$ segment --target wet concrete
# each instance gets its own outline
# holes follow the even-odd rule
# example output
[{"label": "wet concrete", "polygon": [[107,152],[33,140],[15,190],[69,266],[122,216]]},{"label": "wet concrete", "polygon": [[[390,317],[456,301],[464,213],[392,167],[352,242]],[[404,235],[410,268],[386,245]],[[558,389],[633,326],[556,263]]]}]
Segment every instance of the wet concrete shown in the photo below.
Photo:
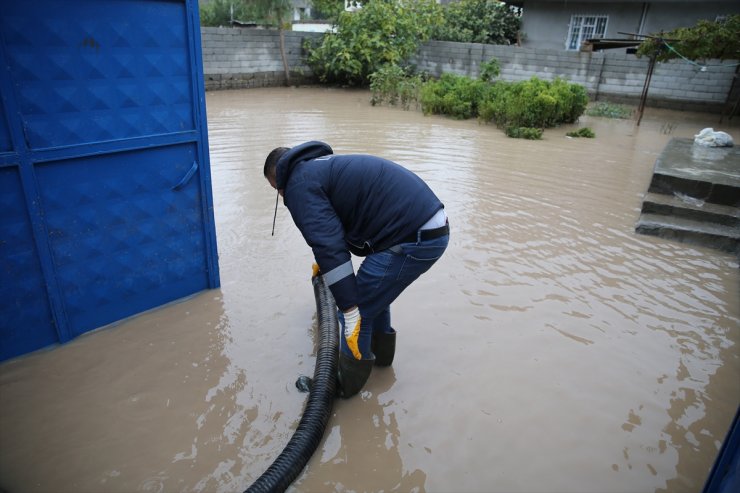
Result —
[{"label": "wet concrete", "polygon": [[693,139],[671,139],[656,161],[654,172],[649,191],[657,193],[681,193],[695,199],[712,203],[737,207],[740,206],[740,147],[706,147],[694,144]]},{"label": "wet concrete", "polygon": [[735,147],[707,147],[694,143],[693,139],[675,138],[670,140],[656,161],[652,178],[642,206],[642,213],[636,225],[637,232],[714,248],[740,255],[740,150]]},{"label": "wet concrete", "polygon": [[[394,368],[374,371],[362,395],[336,404],[325,438],[292,491],[577,492],[700,491],[740,400],[740,275],[734,255],[634,233],[634,225],[658,155],[672,137],[691,137],[704,127],[717,126],[715,116],[648,110],[638,128],[634,122],[583,117],[581,124],[595,129],[597,139],[569,139],[570,126],[545,131],[544,141],[511,140],[493,127],[369,105],[367,92],[303,88],[214,92],[206,95],[222,287],[86,335],[61,347],[0,364],[0,486],[11,492],[241,491],[262,473],[290,440],[306,398],[293,387],[296,376],[313,372],[315,307],[310,279],[311,254],[283,206],[279,209],[275,237],[270,236],[275,193],[261,178],[264,156],[274,147],[314,139],[326,140],[339,152],[369,152],[397,160],[421,175],[445,202],[452,226],[451,244],[444,258],[394,304],[393,323],[400,334]],[[720,128],[740,141],[736,124]]]}]

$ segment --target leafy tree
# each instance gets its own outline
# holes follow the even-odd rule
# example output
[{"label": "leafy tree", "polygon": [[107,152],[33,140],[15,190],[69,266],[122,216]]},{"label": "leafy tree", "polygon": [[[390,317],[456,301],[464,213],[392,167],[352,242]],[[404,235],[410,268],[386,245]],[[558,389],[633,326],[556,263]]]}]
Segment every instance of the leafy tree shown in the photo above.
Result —
[{"label": "leafy tree", "polygon": [[222,26],[231,24],[231,19],[244,21],[253,20],[263,24],[275,26],[279,32],[279,40],[280,50],[285,76],[285,86],[290,84],[290,75],[285,48],[284,27],[290,23],[293,8],[291,0],[213,0],[209,3],[200,5],[199,9],[202,26]]},{"label": "leafy tree", "polygon": [[521,10],[507,5],[499,0],[461,0],[447,5],[443,8],[444,22],[433,31],[432,39],[444,41],[485,43],[483,44],[513,44],[517,42],[517,37],[521,24]]},{"label": "leafy tree", "polygon": [[345,5],[343,0],[312,0],[312,17],[316,19],[325,19],[335,21],[344,10]]},{"label": "leafy tree", "polygon": [[242,0],[212,0],[205,4],[200,4],[199,8],[200,22],[202,26],[211,26],[215,27],[222,26],[230,26],[232,18],[240,21],[255,20],[257,17],[257,10],[255,6]]},{"label": "leafy tree", "polygon": [[292,15],[293,8],[291,0],[253,0],[258,10],[263,14],[270,24],[276,26],[279,32],[279,47],[284,70],[286,87],[290,84],[290,73],[286,55],[284,29],[287,25],[289,28]]},{"label": "leafy tree", "polygon": [[664,61],[681,57],[691,60],[720,59],[740,59],[740,15],[730,15],[725,20],[717,21],[700,20],[694,27],[688,28],[684,27],[675,29],[669,32],[656,34],[646,39],[637,50],[637,56],[650,56],[657,53],[657,61]]},{"label": "leafy tree", "polygon": [[313,72],[322,82],[352,85],[367,85],[371,74],[386,64],[399,65],[417,50],[420,43],[429,39],[432,28],[441,21],[440,9],[434,0],[372,0],[355,12],[342,12],[337,19],[337,32],[325,34],[317,45],[308,40],[305,46],[308,52],[307,62]]}]

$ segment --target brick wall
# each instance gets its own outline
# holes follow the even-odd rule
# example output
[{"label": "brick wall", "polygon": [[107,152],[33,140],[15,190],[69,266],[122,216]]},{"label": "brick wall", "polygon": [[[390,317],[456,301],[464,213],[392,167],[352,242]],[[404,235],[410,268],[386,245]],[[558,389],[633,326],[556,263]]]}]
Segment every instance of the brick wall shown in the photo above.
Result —
[{"label": "brick wall", "polygon": [[[593,53],[571,52],[520,47],[432,41],[424,44],[412,61],[420,71],[425,71],[437,76],[446,71],[473,77],[478,75],[480,64],[493,58],[498,59],[501,66],[501,79],[509,81],[525,80],[535,76],[545,79],[559,77],[584,85],[593,99],[638,104],[648,67],[648,60],[625,54],[622,50]],[[283,64],[280,57],[278,32],[274,30],[235,28],[202,28],[203,63],[205,75],[206,89],[275,86],[284,84]],[[734,62],[709,61],[705,72],[682,59],[656,65],[650,85],[648,105],[677,109],[721,112],[735,73]],[[302,44],[305,39],[321,37],[319,33],[285,31],[285,39],[292,84],[314,83],[310,68],[305,64]]]}]

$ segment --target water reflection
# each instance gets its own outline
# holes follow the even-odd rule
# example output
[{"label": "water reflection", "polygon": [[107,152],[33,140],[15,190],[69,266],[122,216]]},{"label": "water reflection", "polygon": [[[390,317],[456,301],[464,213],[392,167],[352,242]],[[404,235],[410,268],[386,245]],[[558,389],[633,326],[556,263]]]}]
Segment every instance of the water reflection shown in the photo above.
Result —
[{"label": "water reflection", "polygon": [[329,427],[319,451],[309,463],[305,474],[293,486],[300,491],[335,491],[339,492],[370,491],[425,492],[426,473],[418,469],[410,471],[405,468],[399,451],[403,446],[403,438],[398,426],[397,406],[393,399],[388,399],[385,394],[396,382],[394,369],[388,368],[375,371],[372,382],[363,391],[357,400],[338,401],[335,406],[335,414],[332,421],[336,422],[338,416],[348,416],[338,424]]}]

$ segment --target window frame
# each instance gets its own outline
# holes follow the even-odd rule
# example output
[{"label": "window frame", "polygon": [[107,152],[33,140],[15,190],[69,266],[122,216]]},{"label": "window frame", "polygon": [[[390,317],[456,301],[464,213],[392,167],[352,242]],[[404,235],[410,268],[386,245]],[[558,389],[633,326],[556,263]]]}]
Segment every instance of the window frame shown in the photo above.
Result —
[{"label": "window frame", "polygon": [[[584,40],[594,38],[604,38],[607,32],[608,26],[609,15],[605,14],[596,15],[592,14],[573,14],[571,16],[565,43],[565,49],[568,51],[579,51]],[[585,28],[591,29],[592,34],[585,36],[584,33]],[[603,32],[597,32],[602,20],[603,22]],[[593,19],[592,24],[585,24],[588,19]],[[577,29],[577,36],[574,40],[574,33]],[[575,47],[571,47],[573,44],[575,40]]]}]

